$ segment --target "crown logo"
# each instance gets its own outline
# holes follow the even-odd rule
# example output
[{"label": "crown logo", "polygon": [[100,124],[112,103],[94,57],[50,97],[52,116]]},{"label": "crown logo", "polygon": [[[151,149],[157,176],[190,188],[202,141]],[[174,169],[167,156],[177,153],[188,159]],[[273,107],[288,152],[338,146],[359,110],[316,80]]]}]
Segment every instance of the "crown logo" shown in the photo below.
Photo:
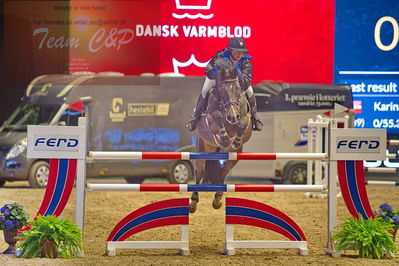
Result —
[{"label": "crown logo", "polygon": [[212,0],[175,0],[177,10],[178,9],[190,9],[205,10],[209,10],[212,2]]},{"label": "crown logo", "polygon": [[[209,10],[211,6],[212,2],[212,0],[175,0],[176,5],[176,9],[185,10]],[[186,18],[193,19],[208,19],[213,18],[214,14],[205,15],[200,13],[194,14],[185,13],[181,14],[172,13],[172,16],[177,19],[182,19]]]},{"label": "crown logo", "polygon": [[208,62],[200,62],[196,59],[194,54],[191,54],[190,58],[187,61],[183,62],[178,61],[176,58],[172,58],[172,62],[174,71],[174,73],[179,74],[179,68],[183,68],[193,64],[198,67],[205,68]]}]

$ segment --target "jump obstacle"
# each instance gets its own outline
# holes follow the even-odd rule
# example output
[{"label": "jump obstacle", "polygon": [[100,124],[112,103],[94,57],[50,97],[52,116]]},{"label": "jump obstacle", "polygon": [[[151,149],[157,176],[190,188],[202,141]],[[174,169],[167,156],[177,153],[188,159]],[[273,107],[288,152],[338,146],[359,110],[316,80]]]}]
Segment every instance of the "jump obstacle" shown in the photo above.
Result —
[{"label": "jump obstacle", "polygon": [[[86,184],[86,160],[112,159],[117,160],[161,160],[174,159],[243,160],[314,159],[327,161],[329,197],[328,204],[328,244],[326,252],[334,257],[341,255],[335,251],[331,237],[336,225],[336,196],[337,185],[336,181],[337,169],[341,188],[345,202],[351,214],[356,217],[362,216],[367,219],[373,216],[368,200],[364,185],[363,166],[362,161],[338,161],[341,155],[344,160],[345,153],[334,152],[333,145],[334,141],[346,136],[347,132],[336,130],[337,122],[331,120],[329,130],[329,146],[328,153],[292,153],[180,153],[172,152],[168,153],[158,152],[87,152],[86,147],[87,121],[83,117],[79,119],[79,127],[69,127],[72,132],[66,132],[62,127],[62,136],[70,134],[79,134],[79,142],[84,144],[69,152],[55,150],[51,152],[47,150],[43,153],[39,154],[41,158],[60,158],[50,160],[50,168],[49,179],[44,198],[38,214],[47,215],[59,215],[65,206],[71,193],[76,170],[76,211],[75,220],[77,225],[84,231],[84,217],[85,195],[87,191],[96,190],[113,190],[152,191],[156,192],[165,191],[210,191],[237,192],[320,191],[324,190],[322,185],[194,185],[106,184]],[[147,205],[134,211],[121,220],[110,233],[107,243],[107,255],[115,255],[115,250],[122,248],[180,249],[182,255],[189,254],[188,237],[189,216],[188,211],[188,199],[173,199]],[[290,218],[280,211],[263,203],[237,198],[226,198],[226,227],[225,254],[234,254],[236,248],[297,248],[300,255],[308,254],[306,238],[299,226]],[[274,231],[287,237],[290,241],[237,241],[233,238],[233,224],[242,224],[259,227]],[[177,241],[123,241],[138,232],[152,228],[167,225],[181,225],[181,239]],[[34,138],[39,138],[38,131],[45,135],[47,129],[54,137],[54,127],[46,127],[34,126],[37,130],[35,135],[35,128],[28,129],[28,158],[34,158],[38,153],[29,148],[34,143]],[[385,132],[369,130],[363,133],[351,131],[363,139],[369,137],[371,133],[377,133],[372,136],[377,139],[385,153]],[[381,154],[363,152],[354,154],[361,159],[381,158]],[[78,128],[75,133],[72,128]],[[352,159],[354,153],[350,153]]]},{"label": "jump obstacle", "polygon": [[[336,120],[338,128],[348,128],[349,122],[349,116],[345,115],[344,117],[336,118],[328,118],[318,115],[316,119],[308,119],[307,128],[307,141],[308,153],[318,153],[327,152],[328,134],[328,130],[329,124],[332,119]],[[327,162],[323,162],[319,160],[311,159],[307,161],[307,185],[316,184],[325,184],[325,179],[322,178],[322,168],[326,166]],[[364,167],[364,172],[375,173],[385,173],[392,174],[399,173],[399,168],[383,167]],[[398,186],[399,182],[391,181],[366,181],[366,184],[373,185],[394,185]],[[393,154],[389,154],[387,151],[385,160],[390,160],[399,159],[399,153]],[[385,144],[392,146],[399,146],[399,140],[387,140]],[[320,196],[320,194],[306,193],[307,196]],[[314,178],[312,177],[314,172]]]}]

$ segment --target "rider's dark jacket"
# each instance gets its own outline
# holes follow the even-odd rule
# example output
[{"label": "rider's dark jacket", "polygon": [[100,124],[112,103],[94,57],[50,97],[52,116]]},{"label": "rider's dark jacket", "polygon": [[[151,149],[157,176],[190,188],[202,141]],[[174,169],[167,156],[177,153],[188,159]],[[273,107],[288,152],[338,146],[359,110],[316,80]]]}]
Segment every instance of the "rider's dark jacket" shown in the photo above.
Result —
[{"label": "rider's dark jacket", "polygon": [[[235,67],[238,69],[238,73],[240,85],[242,90],[244,91],[251,85],[252,81],[252,65],[249,60],[253,56],[246,54],[239,59],[236,63]],[[217,70],[215,64],[215,59],[231,60],[230,56],[230,52],[228,49],[224,49],[223,51],[217,52],[213,58],[209,61],[206,67],[205,73],[209,79],[217,79]]]}]

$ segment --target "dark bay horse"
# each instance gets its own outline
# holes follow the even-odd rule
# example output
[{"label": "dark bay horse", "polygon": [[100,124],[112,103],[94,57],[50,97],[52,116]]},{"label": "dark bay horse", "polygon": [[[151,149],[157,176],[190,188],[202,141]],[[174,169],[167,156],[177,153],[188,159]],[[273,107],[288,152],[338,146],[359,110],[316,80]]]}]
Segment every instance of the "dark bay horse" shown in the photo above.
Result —
[{"label": "dark bay horse", "polygon": [[[252,123],[246,95],[241,89],[238,78],[238,72],[229,60],[220,60],[215,63],[218,70],[218,76],[216,85],[208,94],[208,103],[207,112],[202,115],[197,122],[196,137],[196,148],[197,152],[241,152],[243,149],[243,144],[247,142],[251,136],[252,132]],[[237,164],[238,160],[221,162],[213,160],[197,160],[195,164],[195,172],[196,184],[224,184],[224,180],[229,171]],[[193,192],[191,197],[190,210],[191,213],[195,212],[199,197],[198,192]],[[220,208],[222,204],[221,199],[224,192],[216,192],[212,205],[216,209]]]}]

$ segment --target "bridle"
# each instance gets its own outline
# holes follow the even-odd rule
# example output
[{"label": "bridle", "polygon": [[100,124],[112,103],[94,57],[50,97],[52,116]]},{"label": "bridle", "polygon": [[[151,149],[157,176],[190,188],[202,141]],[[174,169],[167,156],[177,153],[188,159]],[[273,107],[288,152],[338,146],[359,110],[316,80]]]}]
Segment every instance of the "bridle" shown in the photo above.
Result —
[{"label": "bridle", "polygon": [[215,96],[217,97],[219,104],[219,108],[224,111],[223,114],[225,120],[228,121],[229,121],[227,118],[228,110],[228,106],[235,106],[239,111],[240,109],[240,102],[239,98],[237,101],[232,101],[224,102],[223,98],[220,95],[220,91],[219,91],[221,84],[225,83],[229,83],[238,82],[238,78],[233,78],[235,79],[228,79],[221,81],[220,80],[218,86],[217,84],[216,92]]}]

